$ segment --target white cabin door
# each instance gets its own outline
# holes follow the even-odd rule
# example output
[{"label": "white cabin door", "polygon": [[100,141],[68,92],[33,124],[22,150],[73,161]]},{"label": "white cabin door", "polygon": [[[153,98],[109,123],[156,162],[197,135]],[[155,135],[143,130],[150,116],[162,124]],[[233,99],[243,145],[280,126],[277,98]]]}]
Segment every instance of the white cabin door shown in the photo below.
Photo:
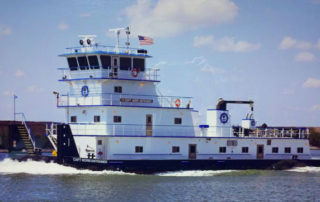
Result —
[{"label": "white cabin door", "polygon": [[118,77],[118,73],[119,67],[120,66],[119,63],[119,57],[117,56],[112,56],[111,60],[112,74],[113,77],[116,78]]},{"label": "white cabin door", "polygon": [[147,114],[146,117],[146,135],[148,136],[152,136],[152,114]]}]

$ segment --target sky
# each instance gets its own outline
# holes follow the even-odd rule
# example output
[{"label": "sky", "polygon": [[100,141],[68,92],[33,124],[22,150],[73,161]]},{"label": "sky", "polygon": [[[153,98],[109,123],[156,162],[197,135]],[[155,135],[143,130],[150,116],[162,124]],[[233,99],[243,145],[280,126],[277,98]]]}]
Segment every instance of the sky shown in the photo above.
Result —
[{"label": "sky", "polygon": [[[65,122],[64,110],[56,108],[56,101],[52,91],[64,92],[67,84],[58,82],[62,74],[56,69],[67,66],[65,58],[58,57],[67,47],[78,46],[78,34],[95,34],[97,43],[108,45],[115,45],[115,37],[107,29],[130,26],[132,33],[131,43],[133,48],[138,46],[137,33],[154,38],[154,46],[144,46],[153,57],[147,61],[147,67],[160,69],[161,83],[157,85],[163,95],[190,96],[194,98],[192,104],[199,113],[204,123],[206,110],[214,108],[219,98],[227,100],[255,100],[255,118],[259,124],[266,123],[273,126],[320,126],[320,0],[265,0],[257,1],[243,0],[239,1],[225,0],[141,0],[137,1],[131,0],[114,1],[82,0],[49,1],[37,0],[0,0],[0,120],[13,120],[13,94],[17,94],[16,106],[17,112],[24,112],[29,121],[54,121]],[[228,105],[234,124],[239,124],[249,110],[249,106]],[[121,37],[120,45],[126,41]]]}]

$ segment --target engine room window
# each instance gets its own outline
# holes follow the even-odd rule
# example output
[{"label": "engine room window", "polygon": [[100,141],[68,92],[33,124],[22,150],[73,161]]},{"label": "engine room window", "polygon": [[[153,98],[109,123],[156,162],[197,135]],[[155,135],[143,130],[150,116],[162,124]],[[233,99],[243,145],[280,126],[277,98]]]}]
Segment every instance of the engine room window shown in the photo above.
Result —
[{"label": "engine room window", "polygon": [[291,148],[289,147],[285,147],[285,151],[284,149],[285,153],[291,153]]},{"label": "engine room window", "polygon": [[68,64],[71,71],[77,70],[78,66],[78,65],[77,61],[75,57],[70,57],[72,58],[67,58]]},{"label": "engine room window", "polygon": [[115,86],[114,88],[114,92],[117,93],[122,93],[122,87],[120,86]]},{"label": "engine room window", "polygon": [[272,153],[278,153],[278,147],[272,147]]},{"label": "engine room window", "polygon": [[98,140],[97,143],[98,145],[102,145],[102,140]]},{"label": "engine room window", "polygon": [[219,147],[219,153],[226,153],[226,147]]},{"label": "engine room window", "polygon": [[77,117],[75,116],[71,116],[70,119],[71,122],[73,123],[77,122]]},{"label": "engine room window", "polygon": [[82,70],[89,69],[88,66],[88,62],[86,57],[84,56],[80,57],[78,57],[78,61],[80,69]]},{"label": "engine room window", "polygon": [[140,71],[144,71],[145,69],[145,60],[143,59],[138,58],[134,58],[133,61],[133,68],[135,68]]},{"label": "engine room window", "polygon": [[303,147],[298,147],[297,149],[297,153],[303,153]]},{"label": "engine room window", "polygon": [[242,153],[248,153],[249,151],[249,147],[242,147]]},{"label": "engine room window", "polygon": [[237,140],[227,140],[227,146],[237,146],[238,144]]},{"label": "engine room window", "polygon": [[127,57],[120,57],[120,70],[130,70],[131,66],[131,58]]},{"label": "engine room window", "polygon": [[141,146],[136,146],[135,148],[135,152],[138,153],[143,153],[143,147]]},{"label": "engine room window", "polygon": [[100,122],[100,116],[94,116],[94,122]]},{"label": "engine room window", "polygon": [[174,124],[182,124],[182,118],[174,118]]},{"label": "engine room window", "polygon": [[179,153],[180,151],[180,147],[178,146],[173,146],[172,149],[172,153]]},{"label": "engine room window", "polygon": [[121,116],[114,116],[113,119],[114,123],[121,123]]},{"label": "engine room window", "polygon": [[97,56],[93,55],[95,56],[88,56],[88,58],[91,70],[92,69],[99,69],[99,64]]},{"label": "engine room window", "polygon": [[107,56],[101,55],[100,58],[103,70],[104,69],[110,69],[111,67],[111,56]]}]

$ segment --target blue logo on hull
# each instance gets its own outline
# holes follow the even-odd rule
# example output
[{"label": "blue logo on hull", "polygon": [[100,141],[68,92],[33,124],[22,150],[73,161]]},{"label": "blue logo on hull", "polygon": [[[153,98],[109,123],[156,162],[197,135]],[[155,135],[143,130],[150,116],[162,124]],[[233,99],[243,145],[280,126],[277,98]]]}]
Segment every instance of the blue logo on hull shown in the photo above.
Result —
[{"label": "blue logo on hull", "polygon": [[89,94],[89,90],[88,86],[83,86],[81,90],[81,92],[82,96],[87,97]]},{"label": "blue logo on hull", "polygon": [[226,113],[222,113],[220,116],[220,119],[221,123],[225,124],[226,123],[228,122],[228,118],[229,119],[227,114]]}]

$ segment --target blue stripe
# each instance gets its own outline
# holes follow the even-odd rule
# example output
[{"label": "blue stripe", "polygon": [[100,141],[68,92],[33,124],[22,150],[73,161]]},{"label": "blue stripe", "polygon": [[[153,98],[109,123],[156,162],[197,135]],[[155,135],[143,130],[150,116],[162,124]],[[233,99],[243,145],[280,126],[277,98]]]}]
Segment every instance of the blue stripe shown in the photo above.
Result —
[{"label": "blue stripe", "polygon": [[152,82],[160,82],[160,80],[151,80],[135,79],[128,79],[112,78],[104,78],[100,77],[102,78],[87,78],[71,79],[61,79],[57,81],[68,81],[83,80],[122,80],[133,81],[137,81]]},{"label": "blue stripe", "polygon": [[230,110],[226,110],[214,109],[207,109],[207,111],[224,111],[225,112]]},{"label": "blue stripe", "polygon": [[123,137],[133,137],[150,138],[197,138],[201,139],[206,138],[206,139],[210,138],[215,139],[242,139],[246,140],[255,139],[272,139],[276,140],[280,139],[293,140],[306,140],[308,139],[285,138],[279,138],[269,137],[271,138],[265,137],[252,137],[248,138],[238,137],[216,137],[208,136],[204,137],[188,136],[144,136],[140,135],[142,136],[119,135],[74,135],[72,136],[83,137],[112,137],[116,138]]},{"label": "blue stripe", "polygon": [[151,58],[152,56],[144,54],[134,54],[124,53],[118,52],[120,53],[115,52],[101,51],[92,51],[88,52],[81,52],[67,53],[61,54],[57,56],[68,56],[77,55],[94,54],[106,54],[110,55],[129,56],[139,56],[147,58]]},{"label": "blue stripe", "polygon": [[189,110],[193,110],[193,108],[185,108],[169,107],[158,107],[140,106],[136,106],[120,105],[76,105],[72,106],[56,106],[60,108],[69,107],[99,107],[103,106],[114,107],[123,107],[140,108],[150,108],[167,109],[175,109],[179,110],[184,109]]}]

